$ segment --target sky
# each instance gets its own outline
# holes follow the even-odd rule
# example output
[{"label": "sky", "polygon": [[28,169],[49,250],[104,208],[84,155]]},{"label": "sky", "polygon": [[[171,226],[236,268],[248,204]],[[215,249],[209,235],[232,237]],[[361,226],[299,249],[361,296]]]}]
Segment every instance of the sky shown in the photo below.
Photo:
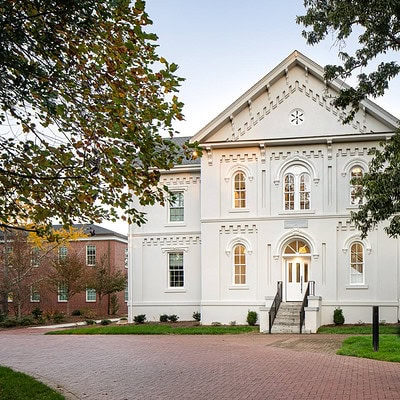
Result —
[{"label": "sky", "polygon": [[[301,34],[304,27],[296,24],[296,15],[303,15],[305,11],[302,0],[146,0],[146,9],[153,24],[148,30],[158,35],[158,54],[166,58],[168,62],[178,64],[179,68],[176,74],[185,79],[178,94],[179,99],[185,104],[183,111],[186,120],[175,125],[181,136],[192,136],[196,133],[295,50],[299,51],[322,66],[329,64],[339,64],[338,49],[334,37],[329,37],[322,43],[312,46],[307,45]],[[400,89],[400,78],[397,78],[390,86],[387,94],[382,98],[373,100],[388,111],[400,119],[399,95]],[[127,224],[112,224],[104,223],[105,227],[126,234],[128,230]],[[345,51],[353,52],[357,44],[357,35],[353,35],[346,43]],[[355,83],[350,80],[349,84]]]}]

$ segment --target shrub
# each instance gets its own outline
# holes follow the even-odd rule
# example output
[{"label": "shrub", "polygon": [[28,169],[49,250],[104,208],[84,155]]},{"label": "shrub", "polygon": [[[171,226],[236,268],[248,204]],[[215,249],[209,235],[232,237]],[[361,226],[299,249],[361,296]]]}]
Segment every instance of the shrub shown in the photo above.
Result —
[{"label": "shrub", "polygon": [[221,322],[215,321],[210,324],[213,326],[220,326],[223,324]]},{"label": "shrub", "polygon": [[171,322],[178,322],[176,321],[180,318],[177,315],[173,314],[169,315],[168,316],[168,320]]},{"label": "shrub", "polygon": [[53,311],[49,310],[50,311],[46,311],[43,315],[45,319],[49,320],[49,321],[53,319],[54,315],[58,313],[57,311]]},{"label": "shrub", "polygon": [[95,324],[95,320],[91,319],[86,319],[85,321],[87,325],[94,325]]},{"label": "shrub", "polygon": [[201,313],[199,312],[193,312],[192,318],[196,321],[199,322],[201,321]]},{"label": "shrub", "polygon": [[247,321],[248,325],[253,326],[256,324],[258,317],[257,312],[249,310],[247,316]]},{"label": "shrub", "polygon": [[40,319],[38,318],[42,317],[43,312],[37,305],[32,311],[31,313],[35,319]]},{"label": "shrub", "polygon": [[77,309],[79,310],[73,310],[71,314],[73,316],[81,316],[82,314],[81,310]]},{"label": "shrub", "polygon": [[7,314],[2,312],[0,312],[0,323],[6,320],[7,316]]},{"label": "shrub", "polygon": [[333,320],[335,325],[343,325],[345,321],[345,318],[344,318],[342,309],[338,308],[337,307],[334,311]]},{"label": "shrub", "polygon": [[33,324],[33,321],[31,317],[27,316],[21,319],[20,324],[22,326],[29,326]]},{"label": "shrub", "polygon": [[230,326],[236,326],[237,322],[234,320],[235,321],[230,321]]},{"label": "shrub", "polygon": [[160,315],[159,321],[162,322],[167,322],[168,320],[168,316],[167,314],[164,314]]},{"label": "shrub", "polygon": [[139,314],[141,315],[134,316],[134,322],[139,324],[143,324],[146,320],[146,315],[144,314]]},{"label": "shrub", "polygon": [[96,313],[93,309],[87,308],[82,310],[81,311],[83,316],[87,319],[93,319],[95,318],[97,314]]},{"label": "shrub", "polygon": [[52,318],[55,323],[60,323],[65,321],[65,314],[61,312],[55,312],[52,317]]},{"label": "shrub", "polygon": [[5,327],[3,328],[8,328],[17,327],[18,325],[18,321],[15,319],[10,319],[8,318],[1,322],[0,326]]},{"label": "shrub", "polygon": [[101,320],[100,324],[103,325],[108,325],[112,323],[112,321],[108,319],[105,319]]}]

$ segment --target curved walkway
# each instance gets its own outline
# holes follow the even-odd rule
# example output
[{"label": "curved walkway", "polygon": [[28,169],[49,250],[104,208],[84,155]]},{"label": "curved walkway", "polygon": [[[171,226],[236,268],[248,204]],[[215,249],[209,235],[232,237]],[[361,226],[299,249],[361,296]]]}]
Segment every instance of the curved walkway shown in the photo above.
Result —
[{"label": "curved walkway", "polygon": [[306,399],[310,400],[337,399],[400,399],[400,364],[334,355],[344,336],[332,335],[263,335],[259,334],[216,336],[45,336],[42,331],[30,329],[0,332],[0,364],[25,372],[62,391],[67,399],[96,400],[158,400],[191,399],[195,400],[254,399]]}]

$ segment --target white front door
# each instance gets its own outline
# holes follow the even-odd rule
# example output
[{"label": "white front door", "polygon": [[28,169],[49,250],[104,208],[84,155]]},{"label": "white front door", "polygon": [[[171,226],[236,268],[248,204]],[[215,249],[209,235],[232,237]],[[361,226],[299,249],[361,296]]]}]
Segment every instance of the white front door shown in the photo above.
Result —
[{"label": "white front door", "polygon": [[286,259],[286,301],[302,301],[304,297],[304,294],[307,289],[307,285],[309,280],[309,275],[310,261],[309,257],[295,257]]}]

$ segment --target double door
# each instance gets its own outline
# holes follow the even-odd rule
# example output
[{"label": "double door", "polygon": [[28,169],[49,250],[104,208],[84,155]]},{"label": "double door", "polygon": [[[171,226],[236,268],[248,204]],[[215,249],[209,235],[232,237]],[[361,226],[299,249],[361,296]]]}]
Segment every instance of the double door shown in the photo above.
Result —
[{"label": "double door", "polygon": [[310,273],[310,257],[296,257],[286,259],[286,301],[302,301],[304,297],[304,294],[307,289]]}]

